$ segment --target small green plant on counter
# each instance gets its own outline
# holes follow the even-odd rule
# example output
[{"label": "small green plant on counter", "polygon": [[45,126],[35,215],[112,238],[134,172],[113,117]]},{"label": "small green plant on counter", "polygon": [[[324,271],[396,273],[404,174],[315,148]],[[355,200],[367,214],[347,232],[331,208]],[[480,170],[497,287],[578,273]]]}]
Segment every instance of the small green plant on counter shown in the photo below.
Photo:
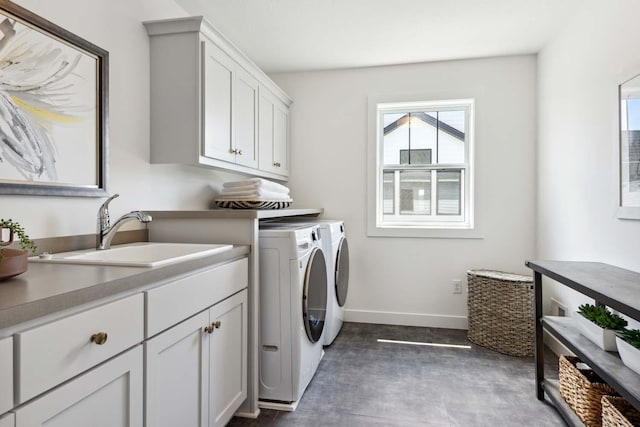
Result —
[{"label": "small green plant on counter", "polygon": [[616,314],[611,313],[605,306],[597,306],[590,304],[584,304],[578,307],[578,311],[587,319],[595,323],[603,328],[616,330],[620,330],[627,326],[627,321]]},{"label": "small green plant on counter", "polygon": [[[38,248],[35,244],[28,236],[25,232],[24,228],[20,224],[16,222],[11,219],[5,220],[3,217],[0,221],[0,231],[4,228],[11,230],[12,236],[8,241],[2,241],[2,236],[0,236],[0,246],[5,246],[10,244],[13,240],[13,236],[17,236],[20,242],[20,248],[26,252],[33,252]],[[0,247],[0,262],[4,257],[4,250]]]},{"label": "small green plant on counter", "polygon": [[623,340],[636,348],[640,349],[640,330],[636,329],[624,329],[616,334]]}]

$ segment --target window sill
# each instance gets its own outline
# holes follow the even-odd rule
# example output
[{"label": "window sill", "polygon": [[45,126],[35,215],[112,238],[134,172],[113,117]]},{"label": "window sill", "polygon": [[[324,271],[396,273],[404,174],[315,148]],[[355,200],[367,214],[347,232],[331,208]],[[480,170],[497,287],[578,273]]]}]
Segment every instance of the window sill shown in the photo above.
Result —
[{"label": "window sill", "polygon": [[446,239],[484,239],[482,231],[477,228],[469,228],[465,229],[457,228],[429,228],[407,227],[380,227],[370,226],[367,233],[368,237],[387,237],[410,238],[423,238]]}]

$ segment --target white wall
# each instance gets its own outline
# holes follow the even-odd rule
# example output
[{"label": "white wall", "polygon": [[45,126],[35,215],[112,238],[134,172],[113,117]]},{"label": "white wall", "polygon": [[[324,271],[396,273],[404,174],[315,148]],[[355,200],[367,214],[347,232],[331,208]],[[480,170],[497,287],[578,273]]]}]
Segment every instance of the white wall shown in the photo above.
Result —
[{"label": "white wall", "polygon": [[[465,279],[467,269],[486,268],[525,273],[524,260],[535,255],[535,213],[536,59],[533,55],[488,59],[331,71],[273,74],[272,78],[294,99],[291,116],[291,190],[297,205],[325,207],[325,217],[345,219],[350,244],[351,264],[350,288],[347,303],[347,320],[466,328],[466,294],[452,295],[451,279]],[[471,98],[476,99],[476,209],[477,221],[482,230],[483,239],[370,238],[366,235],[367,101],[368,95],[393,95],[422,93],[433,100]]]},{"label": "white wall", "polygon": [[[166,165],[150,165],[149,160],[149,56],[148,39],[141,21],[185,16],[185,12],[172,0],[139,0],[121,1],[99,0],[58,0],[54,1],[18,0],[20,5],[110,52],[110,131],[108,193],[120,193],[121,197],[111,204],[112,218],[134,209],[203,209],[207,207],[220,183],[232,175],[186,166]],[[37,197],[0,195],[0,217],[9,218],[19,221],[33,238],[94,233],[97,210],[104,199],[92,198]]]},{"label": "white wall", "polygon": [[[538,213],[538,257],[544,259],[600,261],[640,272],[640,221],[616,219],[616,211],[618,200],[618,116],[617,85],[640,72],[640,27],[636,24],[640,13],[640,3],[635,0],[619,0],[612,2],[587,0],[561,35],[541,52],[538,63],[539,86]],[[569,305],[571,311],[585,300],[559,286],[549,286],[544,291]]]}]

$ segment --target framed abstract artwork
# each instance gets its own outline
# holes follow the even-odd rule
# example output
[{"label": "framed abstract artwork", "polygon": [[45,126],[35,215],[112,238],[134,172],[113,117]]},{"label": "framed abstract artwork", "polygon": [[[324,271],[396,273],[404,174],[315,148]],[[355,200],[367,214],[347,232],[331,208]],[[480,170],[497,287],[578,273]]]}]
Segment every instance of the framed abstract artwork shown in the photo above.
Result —
[{"label": "framed abstract artwork", "polygon": [[108,52],[8,0],[0,0],[0,194],[102,197],[106,196],[108,128]]},{"label": "framed abstract artwork", "polygon": [[619,170],[620,176],[618,218],[627,219],[640,219],[640,76],[636,76],[619,85],[619,109],[620,113],[619,134],[620,141],[619,150]]}]

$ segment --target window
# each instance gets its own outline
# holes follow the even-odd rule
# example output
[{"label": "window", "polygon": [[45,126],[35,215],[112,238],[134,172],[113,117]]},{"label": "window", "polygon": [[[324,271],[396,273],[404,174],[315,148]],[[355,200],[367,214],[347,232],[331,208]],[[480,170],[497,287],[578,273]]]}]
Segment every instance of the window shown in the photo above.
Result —
[{"label": "window", "polygon": [[473,100],[455,100],[453,101],[377,103],[371,105],[375,110],[375,141],[376,145],[375,164],[375,228],[445,229],[473,229],[472,206],[472,141]]}]

